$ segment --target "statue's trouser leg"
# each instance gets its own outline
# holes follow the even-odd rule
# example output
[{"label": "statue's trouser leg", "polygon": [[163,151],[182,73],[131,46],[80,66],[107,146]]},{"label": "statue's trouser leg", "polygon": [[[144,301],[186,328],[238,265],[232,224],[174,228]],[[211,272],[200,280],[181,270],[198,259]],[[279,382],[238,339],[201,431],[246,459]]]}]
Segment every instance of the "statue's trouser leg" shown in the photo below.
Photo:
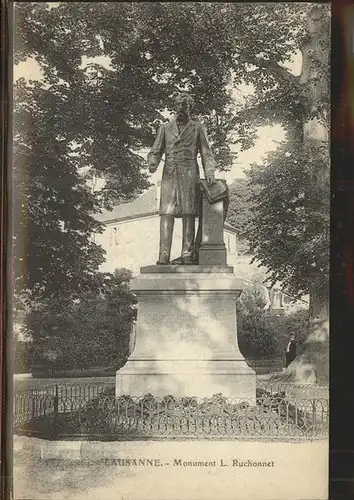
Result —
[{"label": "statue's trouser leg", "polygon": [[171,247],[172,243],[172,239],[174,224],[174,216],[170,215],[161,215],[160,218],[160,238],[159,257],[158,264],[168,264],[170,260]]},{"label": "statue's trouser leg", "polygon": [[195,219],[194,215],[187,215],[182,218],[183,231],[182,252],[182,259],[187,261],[191,261],[193,257],[193,253],[195,236]]}]

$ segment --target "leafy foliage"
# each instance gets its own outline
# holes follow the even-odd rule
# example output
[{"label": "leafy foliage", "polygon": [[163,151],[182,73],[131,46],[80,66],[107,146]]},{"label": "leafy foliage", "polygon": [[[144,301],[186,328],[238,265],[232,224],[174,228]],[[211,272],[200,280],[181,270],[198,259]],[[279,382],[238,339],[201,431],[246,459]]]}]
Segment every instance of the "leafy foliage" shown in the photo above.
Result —
[{"label": "leafy foliage", "polygon": [[129,291],[130,271],[122,269],[116,271],[112,274],[107,274],[100,290],[96,294],[90,293],[83,297],[81,301],[66,308],[42,305],[37,309],[31,311],[28,317],[26,326],[27,336],[34,338],[32,358],[34,363],[48,363],[53,366],[69,368],[82,368],[113,365],[118,368],[124,363],[128,356],[132,322],[136,316],[136,297]]},{"label": "leafy foliage", "polygon": [[255,197],[252,213],[246,223],[247,238],[251,246],[251,250],[260,263],[269,269],[269,278],[271,282],[280,281],[291,296],[299,296],[309,293],[310,285],[316,284],[318,288],[325,287],[329,277],[329,178],[324,179],[320,185],[313,182],[313,173],[321,169],[327,158],[325,150],[318,149],[315,153],[285,144],[269,155],[263,166],[253,168],[249,173],[249,183],[260,191]]},{"label": "leafy foliage", "polygon": [[267,330],[265,306],[267,306],[262,294],[256,289],[243,292],[238,300],[236,309],[237,313],[239,346],[242,353],[245,357],[255,357],[261,355],[269,355],[277,352],[278,340],[275,335]]},{"label": "leafy foliage", "polygon": [[226,222],[237,230],[237,249],[238,253],[248,253],[249,249],[247,225],[251,218],[252,217],[256,194],[259,192],[259,187],[255,184],[251,184],[248,179],[242,178],[236,178],[229,187],[229,197],[230,201],[228,209]]},{"label": "leafy foliage", "polygon": [[227,223],[231,225],[242,234],[246,224],[249,219],[252,212],[252,195],[248,181],[244,178],[240,178],[233,181],[233,182],[229,187],[230,204],[228,209],[227,218]]},{"label": "leafy foliage", "polygon": [[301,349],[308,335],[309,315],[307,310],[300,310],[281,316],[265,309],[266,303],[261,292],[256,288],[245,290],[241,295],[236,304],[239,346],[241,351],[245,357],[256,358],[261,358],[265,356],[276,354],[284,354],[290,335],[294,334],[297,341],[298,349]]},{"label": "leafy foliage", "polygon": [[[247,119],[257,116],[267,122],[270,117],[283,125],[287,132],[286,141],[274,152],[269,154],[262,167],[255,167],[247,174],[252,193],[259,190],[255,197],[252,215],[246,225],[247,237],[256,259],[269,270],[270,284],[279,280],[290,295],[299,296],[310,292],[312,297],[321,297],[321,303],[328,301],[327,289],[329,274],[329,165],[328,145],[325,140],[329,111],[328,75],[329,35],[328,6],[310,6],[307,11],[298,42],[298,48],[302,51],[304,63],[300,77],[292,78],[288,75],[288,84],[280,78],[277,87],[269,91],[267,97],[261,93],[255,95],[252,105],[244,111],[251,114]],[[279,95],[280,89],[286,90],[286,94]]]},{"label": "leafy foliage", "polygon": [[240,234],[249,242],[251,252],[257,261],[269,270],[268,276],[270,284],[279,281],[290,295],[300,296],[314,290],[326,300],[327,296],[326,290],[329,274],[329,173],[328,148],[326,144],[304,142],[305,125],[310,119],[319,120],[324,128],[328,127],[329,102],[328,81],[328,56],[329,52],[328,5],[301,7],[296,29],[293,23],[293,13],[289,10],[289,21],[284,26],[292,32],[293,49],[304,50],[308,41],[309,20],[315,18],[318,43],[315,56],[311,56],[299,77],[283,68],[283,61],[276,67],[274,59],[270,54],[267,62],[262,58],[250,72],[260,76],[260,81],[255,81],[251,76],[249,81],[255,86],[255,92],[238,114],[243,147],[247,147],[251,139],[251,131],[260,125],[275,123],[281,124],[287,132],[286,141],[274,152],[269,154],[262,166],[254,166],[241,186],[232,186],[228,221],[240,230]]},{"label": "leafy foliage", "polygon": [[297,344],[297,352],[299,353],[303,350],[304,346],[309,334],[309,319],[310,317],[308,309],[300,309],[283,317],[281,324],[282,344],[283,352],[285,352],[289,339],[289,338],[292,333],[295,337]]},{"label": "leafy foliage", "polygon": [[71,159],[66,139],[59,139],[64,123],[57,123],[55,109],[60,117],[62,96],[45,90],[38,83],[30,90],[20,81],[17,86],[14,122],[15,132],[14,167],[14,221],[17,291],[30,290],[32,299],[50,300],[54,298],[62,302],[79,296],[97,285],[96,269],[103,261],[103,251],[89,238],[92,233],[101,231],[101,226],[92,216],[98,205],[85,182],[78,172],[76,163]]}]

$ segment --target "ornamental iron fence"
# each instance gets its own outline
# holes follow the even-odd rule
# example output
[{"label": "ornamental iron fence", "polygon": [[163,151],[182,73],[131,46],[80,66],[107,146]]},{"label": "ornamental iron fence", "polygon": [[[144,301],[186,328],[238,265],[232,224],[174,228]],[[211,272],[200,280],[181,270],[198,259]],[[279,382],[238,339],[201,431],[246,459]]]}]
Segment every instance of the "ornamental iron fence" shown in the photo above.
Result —
[{"label": "ornamental iron fence", "polygon": [[102,382],[98,383],[92,382],[76,384],[69,383],[59,384],[53,384],[37,388],[22,389],[16,392],[16,395],[22,394],[41,395],[57,395],[59,398],[64,397],[78,397],[82,398],[89,397],[94,397],[107,390],[114,390],[115,384],[109,381],[107,382]]},{"label": "ornamental iron fence", "polygon": [[14,433],[23,434],[52,439],[131,440],[148,439],[267,439],[293,440],[300,439],[313,440],[327,437],[328,429],[328,398],[313,398],[289,399],[284,392],[275,393],[264,388],[258,388],[256,402],[239,398],[231,399],[218,394],[206,399],[190,398],[176,398],[169,396],[158,398],[148,395],[137,398],[128,396],[114,397],[114,384],[87,384],[87,387],[78,386],[56,387],[45,393],[28,391],[14,394]]},{"label": "ornamental iron fence", "polygon": [[324,399],[329,399],[329,386],[321,386],[313,384],[296,384],[288,382],[278,382],[257,380],[257,387],[266,391],[272,394],[283,394],[292,399],[311,399],[315,398]]}]

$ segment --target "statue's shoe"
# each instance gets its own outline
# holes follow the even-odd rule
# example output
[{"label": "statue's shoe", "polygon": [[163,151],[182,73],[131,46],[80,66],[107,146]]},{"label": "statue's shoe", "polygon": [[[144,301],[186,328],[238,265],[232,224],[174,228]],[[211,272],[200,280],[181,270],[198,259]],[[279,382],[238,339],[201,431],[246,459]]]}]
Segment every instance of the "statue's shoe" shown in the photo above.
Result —
[{"label": "statue's shoe", "polygon": [[186,265],[190,265],[194,264],[194,260],[193,260],[192,256],[182,256],[181,258],[182,264]]},{"label": "statue's shoe", "polygon": [[164,253],[163,253],[159,255],[159,258],[157,262],[157,265],[166,265],[170,264],[170,261],[168,255]]},{"label": "statue's shoe", "polygon": [[183,258],[180,257],[176,258],[171,261],[171,265],[182,265],[183,263],[182,259]]},{"label": "statue's shoe", "polygon": [[181,256],[171,261],[171,265],[190,265],[197,264],[197,261],[191,256],[187,256],[183,257]]}]

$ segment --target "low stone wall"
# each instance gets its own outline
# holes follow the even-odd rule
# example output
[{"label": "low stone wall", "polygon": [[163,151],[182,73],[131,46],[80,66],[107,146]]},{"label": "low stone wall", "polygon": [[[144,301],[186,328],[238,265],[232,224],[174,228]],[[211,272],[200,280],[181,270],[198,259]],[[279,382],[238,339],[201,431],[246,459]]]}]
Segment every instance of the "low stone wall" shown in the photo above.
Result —
[{"label": "low stone wall", "polygon": [[248,357],[245,358],[248,365],[250,367],[255,371],[257,375],[270,374],[270,373],[281,372],[284,366],[284,357],[278,354],[277,355],[265,356],[261,358],[260,357],[256,358],[252,358]]},{"label": "low stone wall", "polygon": [[68,369],[55,368],[51,367],[34,367],[32,374],[33,378],[78,378],[85,377],[89,378],[94,377],[110,377],[115,376],[117,369],[116,367],[104,368],[106,367],[98,368]]}]

